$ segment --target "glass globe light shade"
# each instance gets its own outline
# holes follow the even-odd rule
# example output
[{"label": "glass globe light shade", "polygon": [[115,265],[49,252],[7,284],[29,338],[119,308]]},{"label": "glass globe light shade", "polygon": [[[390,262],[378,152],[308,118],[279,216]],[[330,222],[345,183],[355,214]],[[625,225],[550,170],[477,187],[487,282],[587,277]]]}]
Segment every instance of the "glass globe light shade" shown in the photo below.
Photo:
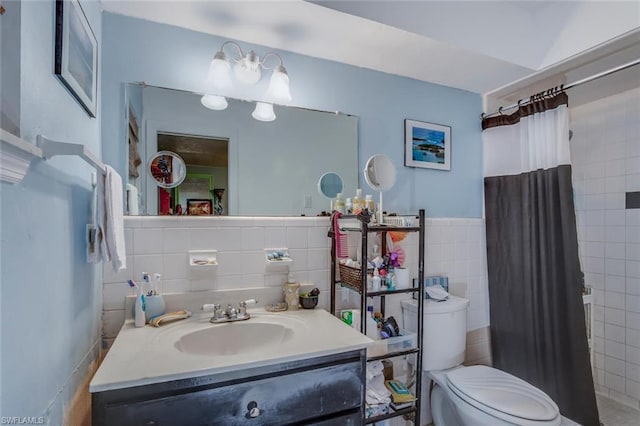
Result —
[{"label": "glass globe light shade", "polygon": [[275,120],[276,118],[273,108],[273,104],[261,102],[256,102],[256,107],[252,114],[252,117],[259,121],[263,121],[267,122]]},{"label": "glass globe light shade", "polygon": [[223,52],[217,52],[210,65],[206,83],[209,88],[229,88],[232,86],[231,73],[231,67],[229,62]]},{"label": "glass globe light shade", "polygon": [[228,104],[226,98],[222,96],[206,94],[201,98],[202,105],[209,109],[216,110],[223,110],[227,108]]},{"label": "glass globe light shade", "polygon": [[286,103],[291,102],[292,99],[289,86],[289,78],[285,68],[279,65],[274,71],[271,77],[269,86],[267,92],[267,98],[274,103]]}]

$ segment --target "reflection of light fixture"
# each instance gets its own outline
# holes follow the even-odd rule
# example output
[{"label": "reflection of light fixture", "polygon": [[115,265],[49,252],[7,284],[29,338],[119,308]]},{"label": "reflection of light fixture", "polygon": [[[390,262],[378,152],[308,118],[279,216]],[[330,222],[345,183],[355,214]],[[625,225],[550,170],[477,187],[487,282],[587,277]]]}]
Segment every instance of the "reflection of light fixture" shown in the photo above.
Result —
[{"label": "reflection of light fixture", "polygon": [[273,104],[261,102],[256,102],[256,107],[252,114],[253,118],[257,120],[266,122],[275,120],[276,117],[273,108]]},{"label": "reflection of light fixture", "polygon": [[[230,41],[226,41],[215,55],[210,65],[206,83],[205,94],[201,101],[205,107],[216,110],[223,110],[228,106],[224,96],[233,86],[233,80],[245,85],[253,85],[259,82],[262,76],[262,69],[271,69],[265,65],[267,57],[274,56],[281,62],[275,67],[271,76],[268,88],[262,102],[257,102],[256,108],[252,115],[256,119],[263,121],[271,121],[275,119],[275,115],[273,111],[273,103],[289,103],[292,99],[289,86],[289,78],[280,56],[273,52],[269,52],[264,55],[261,62],[257,53],[253,51],[245,54],[237,43]],[[239,54],[239,58],[231,58],[235,63],[233,68],[234,79],[231,74],[231,62],[223,50],[226,45],[232,45],[236,47]]]},{"label": "reflection of light fixture", "polygon": [[227,108],[228,104],[225,97],[221,96],[213,95],[205,95],[201,99],[202,105],[210,109],[215,110],[223,110]]}]

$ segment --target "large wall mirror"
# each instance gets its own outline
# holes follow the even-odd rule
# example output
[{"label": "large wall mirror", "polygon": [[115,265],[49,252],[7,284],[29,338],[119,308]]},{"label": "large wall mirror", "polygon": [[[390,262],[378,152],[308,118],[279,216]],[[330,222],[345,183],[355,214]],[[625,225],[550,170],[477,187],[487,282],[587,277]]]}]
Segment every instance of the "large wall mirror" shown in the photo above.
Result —
[{"label": "large wall mirror", "polygon": [[[327,201],[317,190],[318,178],[327,172],[335,172],[343,178],[345,191],[355,192],[358,181],[358,117],[292,107],[275,106],[276,120],[271,122],[256,121],[252,116],[255,105],[251,102],[229,99],[227,110],[216,111],[205,108],[201,103],[201,94],[137,84],[126,84],[127,139],[129,160],[127,201],[129,214],[164,215],[210,215],[283,216],[315,215],[326,209]],[[148,160],[160,151],[169,151],[177,154],[186,163],[186,176],[183,182],[174,188],[163,188],[156,185],[152,174],[145,170]]]}]

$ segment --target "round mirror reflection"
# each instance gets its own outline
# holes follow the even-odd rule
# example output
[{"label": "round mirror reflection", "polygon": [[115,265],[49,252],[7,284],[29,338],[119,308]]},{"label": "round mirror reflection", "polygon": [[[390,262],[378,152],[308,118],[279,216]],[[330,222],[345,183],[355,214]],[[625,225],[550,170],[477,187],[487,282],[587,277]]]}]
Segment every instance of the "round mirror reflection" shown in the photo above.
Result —
[{"label": "round mirror reflection", "polygon": [[382,154],[378,154],[369,158],[365,165],[364,174],[365,181],[373,190],[382,192],[390,189],[394,186],[396,179],[396,169],[392,161],[388,156]]},{"label": "round mirror reflection", "polygon": [[178,155],[169,151],[160,151],[152,156],[149,161],[147,170],[149,174],[154,180],[159,187],[166,188],[172,188],[176,187],[182,183],[186,176],[186,166],[184,160]]},{"label": "round mirror reflection", "polygon": [[339,192],[340,194],[343,190],[343,181],[341,177],[337,174],[333,172],[328,172],[323,174],[320,178],[318,182],[318,189],[321,194],[328,198],[332,199],[336,197]]}]

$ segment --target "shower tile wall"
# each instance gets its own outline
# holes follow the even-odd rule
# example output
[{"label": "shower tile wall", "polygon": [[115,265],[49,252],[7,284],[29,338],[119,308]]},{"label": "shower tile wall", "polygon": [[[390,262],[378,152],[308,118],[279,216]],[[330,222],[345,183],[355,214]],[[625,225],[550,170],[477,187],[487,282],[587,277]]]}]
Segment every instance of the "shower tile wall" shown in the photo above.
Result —
[{"label": "shower tile wall", "polygon": [[636,408],[640,408],[640,209],[625,209],[625,196],[627,192],[640,191],[640,88],[571,109],[571,128],[574,134],[571,142],[575,199],[578,223],[579,247],[586,285],[592,288],[593,300],[593,372],[597,391]]},{"label": "shower tile wall", "polygon": [[[128,268],[115,275],[105,266],[103,292],[103,338],[108,346],[117,334],[125,318],[124,305],[126,296],[133,294],[126,283],[127,279],[140,279],[142,271],[163,273],[162,291],[166,293],[182,293],[282,286],[286,279],[286,273],[265,271],[263,248],[288,247],[294,262],[291,269],[297,281],[312,282],[321,290],[320,307],[328,309],[329,295],[330,241],[327,237],[328,219],[309,217],[245,217],[211,218],[126,217],[125,230]],[[468,330],[479,330],[469,336],[468,362],[490,364],[490,356],[488,334],[485,329],[489,323],[484,223],[483,219],[447,219],[427,218],[426,223],[426,274],[450,276],[450,289],[453,294],[470,298]],[[219,266],[214,272],[191,271],[188,267],[187,250],[218,249]],[[407,265],[417,276],[417,234],[412,233],[401,243],[406,252]],[[341,290],[337,296],[338,307],[357,307],[359,299],[349,290]],[[388,312],[398,318],[402,318],[401,312]],[[391,299],[387,306],[392,306]]]}]

